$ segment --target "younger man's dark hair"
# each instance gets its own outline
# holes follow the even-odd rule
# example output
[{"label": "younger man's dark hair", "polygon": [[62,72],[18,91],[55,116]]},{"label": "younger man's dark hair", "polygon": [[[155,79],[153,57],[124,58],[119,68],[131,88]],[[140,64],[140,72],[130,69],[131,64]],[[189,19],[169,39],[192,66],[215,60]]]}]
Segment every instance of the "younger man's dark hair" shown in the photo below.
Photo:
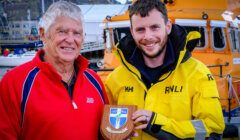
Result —
[{"label": "younger man's dark hair", "polygon": [[138,14],[138,13],[142,16],[140,17],[144,17],[148,16],[149,12],[154,9],[156,9],[160,12],[162,13],[165,23],[167,23],[168,19],[168,16],[166,7],[164,3],[159,0],[137,0],[130,6],[129,10],[130,22],[131,20],[131,19],[134,14]]}]

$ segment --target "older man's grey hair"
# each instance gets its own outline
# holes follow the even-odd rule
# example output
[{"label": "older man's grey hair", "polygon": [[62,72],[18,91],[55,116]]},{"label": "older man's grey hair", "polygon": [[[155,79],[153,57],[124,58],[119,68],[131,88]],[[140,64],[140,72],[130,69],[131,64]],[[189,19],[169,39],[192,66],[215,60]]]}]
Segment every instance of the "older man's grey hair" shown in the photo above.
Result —
[{"label": "older man's grey hair", "polygon": [[83,36],[84,34],[84,21],[81,9],[77,5],[70,2],[63,1],[60,1],[53,3],[48,9],[40,20],[39,24],[39,28],[43,28],[45,33],[45,35],[48,31],[50,26],[53,25],[56,20],[56,18],[62,16],[69,17],[73,19],[82,23],[83,29]]}]

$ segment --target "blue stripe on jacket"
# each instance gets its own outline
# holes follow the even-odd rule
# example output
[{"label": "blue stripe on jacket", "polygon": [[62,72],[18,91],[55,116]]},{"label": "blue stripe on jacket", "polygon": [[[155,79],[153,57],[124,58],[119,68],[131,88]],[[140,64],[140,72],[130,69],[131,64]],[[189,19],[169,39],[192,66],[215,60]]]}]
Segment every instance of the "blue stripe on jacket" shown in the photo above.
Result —
[{"label": "blue stripe on jacket", "polygon": [[105,104],[105,101],[101,86],[99,83],[89,72],[85,71],[84,72],[85,76],[87,77],[90,82],[91,82],[98,92],[102,100],[103,104]]},{"label": "blue stripe on jacket", "polygon": [[37,75],[40,69],[36,67],[35,68],[31,70],[26,78],[26,79],[23,86],[22,97],[21,107],[22,119],[22,128],[23,126],[24,116],[26,104],[31,90],[32,86],[34,82],[35,78]]}]

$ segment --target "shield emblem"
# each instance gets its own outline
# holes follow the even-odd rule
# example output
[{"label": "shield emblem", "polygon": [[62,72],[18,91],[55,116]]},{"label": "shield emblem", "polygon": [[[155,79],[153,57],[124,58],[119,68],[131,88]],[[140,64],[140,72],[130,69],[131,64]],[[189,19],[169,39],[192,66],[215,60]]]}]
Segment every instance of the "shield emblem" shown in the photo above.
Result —
[{"label": "shield emblem", "polygon": [[129,108],[110,108],[110,112],[109,119],[111,125],[116,129],[118,129],[125,125],[127,121],[128,109]]}]

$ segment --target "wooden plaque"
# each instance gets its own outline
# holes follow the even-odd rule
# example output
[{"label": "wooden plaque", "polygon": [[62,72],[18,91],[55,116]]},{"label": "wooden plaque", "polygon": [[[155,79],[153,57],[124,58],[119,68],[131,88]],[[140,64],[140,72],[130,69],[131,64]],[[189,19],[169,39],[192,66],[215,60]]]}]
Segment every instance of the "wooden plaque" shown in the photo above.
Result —
[{"label": "wooden plaque", "polygon": [[134,127],[133,120],[132,122],[131,116],[132,118],[132,113],[136,111],[137,109],[137,107],[132,105],[105,105],[101,123],[101,128],[100,126],[101,133],[106,140],[123,140],[127,138],[132,134]]}]

